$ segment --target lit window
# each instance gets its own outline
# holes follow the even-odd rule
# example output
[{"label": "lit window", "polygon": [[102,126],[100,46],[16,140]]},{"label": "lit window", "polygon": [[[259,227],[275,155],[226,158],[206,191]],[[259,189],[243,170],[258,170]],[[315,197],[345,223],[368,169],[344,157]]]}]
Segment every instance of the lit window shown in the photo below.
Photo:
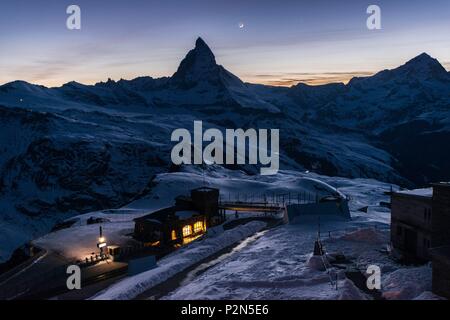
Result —
[{"label": "lit window", "polygon": [[177,238],[176,231],[174,230],[172,230],[171,234],[171,238],[172,240],[176,240]]},{"label": "lit window", "polygon": [[198,233],[203,231],[203,222],[201,221],[199,221],[195,223],[194,226],[194,233]]},{"label": "lit window", "polygon": [[184,226],[182,230],[183,232],[183,237],[187,237],[191,235],[192,233],[192,227],[191,225],[188,225]]}]

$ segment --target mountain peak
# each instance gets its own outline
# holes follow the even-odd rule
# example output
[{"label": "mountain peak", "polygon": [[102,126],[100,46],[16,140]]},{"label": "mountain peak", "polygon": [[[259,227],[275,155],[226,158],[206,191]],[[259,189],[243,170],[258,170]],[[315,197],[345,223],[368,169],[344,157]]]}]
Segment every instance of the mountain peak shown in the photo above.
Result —
[{"label": "mountain peak", "polygon": [[357,83],[365,82],[366,84],[371,83],[374,81],[385,83],[394,80],[398,82],[417,82],[435,80],[443,82],[447,82],[450,81],[449,75],[445,69],[438,60],[425,53],[420,54],[399,67],[394,69],[381,71],[373,76],[365,78],[354,78],[348,83],[353,86]]},{"label": "mountain peak", "polygon": [[189,56],[189,54],[194,55],[194,53],[197,58],[203,59],[204,62],[207,63],[216,65],[216,62],[215,57],[212,51],[206,43],[201,37],[198,37],[195,44],[195,48],[188,53]]},{"label": "mountain peak", "polygon": [[409,61],[399,68],[413,74],[419,75],[422,77],[430,77],[434,78],[447,77],[447,72],[443,66],[442,66],[438,60],[432,57],[426,53],[422,53]]},{"label": "mountain peak", "polygon": [[194,49],[190,50],[179,66],[177,72],[172,76],[172,81],[179,84],[181,83],[185,86],[191,87],[197,82],[201,80],[207,80],[217,76],[219,67],[216,62],[214,54],[204,40],[199,37],[196,41]]},{"label": "mountain peak", "polygon": [[412,59],[406,63],[406,65],[417,64],[439,64],[439,62],[435,59],[426,53],[424,52],[417,56]]},{"label": "mountain peak", "polygon": [[413,59],[435,59],[433,58],[428,54],[425,52],[422,53]]},{"label": "mountain peak", "polygon": [[210,50],[208,46],[204,40],[200,37],[198,37],[196,41],[195,46],[197,48],[205,47]]}]

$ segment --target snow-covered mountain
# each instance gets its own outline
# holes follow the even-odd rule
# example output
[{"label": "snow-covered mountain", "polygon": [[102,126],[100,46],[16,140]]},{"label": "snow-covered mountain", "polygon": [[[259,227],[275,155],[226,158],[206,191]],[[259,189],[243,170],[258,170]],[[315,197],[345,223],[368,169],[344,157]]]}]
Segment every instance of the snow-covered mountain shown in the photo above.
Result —
[{"label": "snow-covered mountain", "polygon": [[[279,109],[262,99],[251,90],[237,77],[221,66],[217,64],[213,53],[204,41],[200,38],[198,38],[194,49],[189,52],[185,58],[180,64],[178,69],[174,75],[170,78],[168,88],[164,90],[166,94],[162,100],[167,104],[172,105],[215,106],[218,106],[225,111],[229,108],[233,108],[233,111],[239,113],[248,110],[266,111],[272,113],[278,113]],[[176,95],[172,94],[177,91]]]},{"label": "snow-covered mountain", "polygon": [[331,100],[320,106],[315,116],[322,121],[338,122],[342,125],[371,130],[376,133],[396,125],[417,119],[438,120],[447,121],[450,97],[450,78],[449,74],[438,61],[423,53],[405,64],[393,70],[384,70],[370,77],[360,78],[353,78],[343,90]]},{"label": "snow-covered mountain", "polygon": [[[105,208],[120,207],[152,188],[152,177],[158,173],[184,169],[170,165],[171,131],[177,128],[193,129],[193,120],[202,120],[205,128],[280,128],[280,153],[281,169],[307,170],[326,175],[371,178],[406,185],[450,178],[450,154],[441,144],[449,145],[450,97],[449,75],[437,61],[426,55],[421,55],[397,69],[381,72],[371,77],[353,79],[348,85],[334,84],[319,86],[298,85],[291,88],[280,88],[245,83],[217,63],[213,53],[202,39],[198,39],[173,76],[157,79],[146,77],[87,85],[71,82],[57,88],[48,88],[19,81],[11,82],[0,87],[0,261],[9,256],[11,250],[30,238],[48,231],[55,222],[74,214]],[[251,175],[259,170],[253,166],[233,166]]]},{"label": "snow-covered mountain", "polygon": [[370,132],[380,145],[399,161],[396,168],[400,174],[418,184],[424,184],[434,181],[446,180],[450,178],[450,151],[442,146],[450,145],[450,75],[437,60],[424,53],[395,69],[382,71],[371,77],[353,79],[336,95],[325,103],[316,104],[312,113],[315,120],[321,122],[362,131]]},{"label": "snow-covered mountain", "polygon": [[50,107],[63,108],[82,108],[87,105],[92,105],[100,107],[109,106],[119,106],[123,111],[128,106],[153,108],[160,107],[178,107],[200,108],[204,113],[208,110],[215,112],[226,112],[230,110],[237,113],[250,113],[254,110],[271,113],[279,113],[280,109],[261,98],[237,77],[216,63],[214,55],[205,42],[200,38],[196,41],[195,48],[190,51],[182,62],[174,75],[169,78],[154,79],[150,77],[143,77],[128,81],[123,79],[117,82],[110,80],[90,86],[74,82],[68,83],[59,88],[48,88],[32,85],[22,81],[13,82],[0,87],[1,96],[0,102],[11,106],[28,107],[42,107],[46,109]]}]

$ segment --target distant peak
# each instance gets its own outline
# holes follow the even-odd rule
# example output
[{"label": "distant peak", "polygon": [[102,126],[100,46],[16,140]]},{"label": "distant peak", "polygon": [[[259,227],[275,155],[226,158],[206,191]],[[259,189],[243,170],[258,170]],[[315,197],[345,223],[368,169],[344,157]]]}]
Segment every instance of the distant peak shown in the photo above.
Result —
[{"label": "distant peak", "polygon": [[17,87],[30,86],[31,84],[25,81],[21,80],[16,80],[5,84],[5,86]]},{"label": "distant peak", "polygon": [[422,53],[415,58],[424,59],[433,59],[432,57],[425,52]]},{"label": "distant peak", "polygon": [[78,82],[74,81],[69,81],[71,82],[68,82],[64,84],[63,83],[63,87],[68,86],[72,86],[77,87],[82,86],[82,84]]},{"label": "distant peak", "polygon": [[1,87],[16,89],[27,89],[31,87],[32,86],[30,83],[20,80],[15,80],[17,81],[13,81],[0,86]]},{"label": "distant peak", "polygon": [[436,62],[438,61],[426,53],[424,52],[409,61],[408,63],[416,63],[421,62],[419,63],[430,62]]},{"label": "distant peak", "polygon": [[407,71],[418,76],[422,78],[440,78],[444,79],[449,78],[445,69],[438,60],[432,57],[426,53],[422,53],[409,61],[398,69]]},{"label": "distant peak", "polygon": [[443,69],[442,65],[440,64],[438,60],[432,57],[426,53],[422,53],[409,61],[405,64],[405,66],[414,67],[418,66],[421,67],[425,67]]}]

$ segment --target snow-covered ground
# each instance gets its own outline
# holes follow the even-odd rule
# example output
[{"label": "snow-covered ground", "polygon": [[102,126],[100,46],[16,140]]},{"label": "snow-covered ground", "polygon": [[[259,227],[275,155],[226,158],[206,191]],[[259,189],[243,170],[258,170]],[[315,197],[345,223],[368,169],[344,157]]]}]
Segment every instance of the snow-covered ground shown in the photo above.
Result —
[{"label": "snow-covered ground", "polygon": [[286,225],[270,231],[247,247],[231,256],[217,265],[209,269],[194,280],[168,295],[163,299],[218,299],[222,300],[241,299],[336,299],[343,297],[358,299],[364,298],[363,294],[349,281],[341,277],[338,292],[331,286],[328,274],[318,268],[318,264],[310,260],[316,236],[315,226],[298,226]]},{"label": "snow-covered ground", "polygon": [[[269,231],[250,245],[223,260],[162,299],[217,299],[224,300],[307,299],[330,299],[335,300],[372,299],[347,278],[344,270],[331,268],[331,280],[320,258],[312,256],[314,242],[317,237],[317,225],[285,225]],[[353,262],[356,269],[364,272],[369,265],[377,265],[381,268],[382,294],[385,299],[428,299],[437,298],[426,294],[431,288],[431,270],[430,266],[416,267],[404,267],[393,262],[384,250],[389,238],[389,232],[378,227],[361,229],[361,224],[331,223],[322,223],[321,228],[324,247],[329,255],[329,262],[337,254],[342,254]],[[335,284],[336,273],[338,278],[337,290]],[[350,231],[349,227],[354,227],[357,231]],[[327,235],[331,229],[331,239]]]},{"label": "snow-covered ground", "polygon": [[[115,209],[98,211],[80,215],[66,220],[74,222],[70,227],[51,232],[32,241],[33,244],[50,251],[57,253],[72,261],[81,260],[90,257],[92,253],[98,251],[96,246],[99,236],[99,227],[102,226],[103,235],[108,245],[116,245],[125,246],[129,243],[134,241],[131,236],[134,230],[134,219],[142,216],[148,214],[148,210],[130,209],[125,208],[121,209]],[[100,223],[88,224],[88,219],[99,219]]]},{"label": "snow-covered ground", "polygon": [[[237,250],[201,276],[188,283],[166,298],[197,298],[201,299],[214,298],[238,299],[259,298],[287,299],[292,298],[318,298],[329,299],[350,298],[361,299],[367,297],[340,273],[339,291],[332,290],[327,273],[307,267],[316,232],[316,226],[293,226],[287,225],[267,232],[254,242]],[[220,188],[222,195],[226,198],[227,194],[245,193],[278,193],[314,191],[311,181],[304,178],[310,178],[322,180],[337,188],[341,192],[351,197],[350,205],[354,221],[350,223],[333,223],[328,226],[322,225],[323,231],[350,228],[357,228],[368,223],[387,226],[390,214],[378,203],[389,199],[383,192],[390,190],[391,185],[372,180],[323,177],[312,173],[302,173],[291,171],[280,172],[276,177],[249,176],[244,173],[217,168],[211,172],[207,172],[205,179],[207,185]],[[191,250],[197,250],[189,245],[187,248],[173,253],[168,260],[161,260],[160,268],[127,279],[107,290],[96,298],[104,299],[129,299],[200,260],[191,254],[185,255]],[[141,209],[168,205],[175,194],[187,194],[190,189],[203,183],[203,174],[196,172],[181,172],[158,175],[154,189],[148,196],[128,205],[127,209]],[[356,210],[365,206],[372,207],[367,214]],[[173,266],[169,261],[177,261]],[[207,239],[194,244],[199,245]],[[210,248],[208,253],[215,251]]]},{"label": "snow-covered ground", "polygon": [[101,300],[116,300],[131,299],[160,283],[161,283],[198,262],[231,245],[257,232],[266,226],[265,222],[254,221],[224,232],[214,237],[209,237],[193,243],[160,260],[156,268],[134,276],[129,277],[115,284],[103,292],[94,297],[94,299]]},{"label": "snow-covered ground", "polygon": [[[79,258],[94,251],[98,233],[98,225],[86,225],[89,217],[103,218],[102,226],[109,244],[123,245],[132,239],[129,235],[133,228],[133,219],[146,213],[172,204],[175,196],[181,194],[188,194],[189,190],[203,184],[220,189],[223,198],[237,193],[258,194],[316,192],[311,179],[317,179],[327,183],[349,197],[352,220],[348,222],[321,221],[321,236],[327,252],[331,254],[341,253],[351,260],[356,268],[363,271],[371,264],[379,265],[382,271],[382,294],[386,299],[431,299],[436,297],[427,293],[430,289],[430,267],[408,268],[398,265],[390,259],[386,252],[389,236],[390,211],[379,203],[389,201],[389,196],[384,193],[392,189],[398,190],[397,186],[368,179],[353,179],[321,176],[316,174],[293,171],[281,171],[277,176],[251,176],[239,171],[232,171],[218,167],[210,167],[204,175],[195,169],[158,175],[151,190],[145,197],[135,201],[120,210],[105,210],[75,217],[76,222],[69,228],[54,232],[35,240],[36,244],[58,252],[68,257]],[[343,270],[336,270],[338,278],[338,291],[330,282],[330,277],[321,267],[321,262],[311,257],[317,233],[317,222],[300,225],[285,225],[265,231],[249,241],[242,243],[231,252],[198,267],[202,272],[189,274],[179,287],[162,299],[368,299],[372,298],[359,289],[345,275]],[[197,241],[160,260],[156,269],[125,279],[97,295],[95,299],[130,299],[228,246],[254,234],[265,226],[258,221]],[[367,213],[358,209],[368,207]]]},{"label": "snow-covered ground", "polygon": [[425,266],[406,268],[401,268],[390,273],[384,278],[382,283],[383,291],[383,297],[387,299],[400,300],[408,300],[412,299],[421,300],[437,299],[438,297],[432,294],[430,296],[432,277],[432,269],[430,265],[425,265]]},{"label": "snow-covered ground", "polygon": [[[173,205],[174,197],[181,194],[188,195],[190,190],[204,184],[219,188],[223,198],[248,195],[252,196],[278,194],[295,194],[305,192],[317,193],[311,179],[316,179],[326,182],[351,198],[349,205],[354,219],[358,221],[374,221],[388,224],[390,220],[390,214],[389,210],[378,205],[382,201],[389,201],[389,197],[383,193],[391,189],[390,184],[368,179],[353,179],[321,176],[313,173],[306,173],[295,171],[281,171],[275,176],[250,176],[240,171],[231,171],[218,166],[207,168],[204,174],[198,168],[188,168],[183,172],[159,174],[154,180],[154,185],[150,192],[144,197],[135,201],[120,209],[98,211],[73,217],[69,219],[77,221],[69,228],[49,233],[33,241],[35,244],[59,253],[71,259],[80,259],[94,251],[97,242],[99,225],[103,226],[104,232],[109,244],[123,245],[131,239],[127,234],[132,232],[134,225],[133,219],[158,209]],[[88,225],[86,220],[92,217],[104,220],[101,224]],[[357,210],[369,205],[368,214]],[[241,213],[241,218],[246,214]],[[397,185],[392,188],[398,189]]]}]

